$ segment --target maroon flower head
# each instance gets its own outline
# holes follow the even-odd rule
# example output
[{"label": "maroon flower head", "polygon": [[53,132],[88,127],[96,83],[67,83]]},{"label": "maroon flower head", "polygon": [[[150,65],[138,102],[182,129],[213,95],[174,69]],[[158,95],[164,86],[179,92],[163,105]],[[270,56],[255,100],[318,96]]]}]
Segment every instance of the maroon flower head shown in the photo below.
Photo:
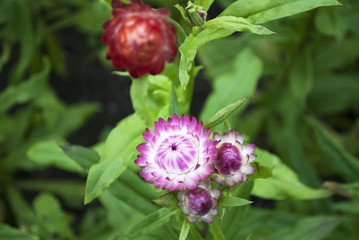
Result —
[{"label": "maroon flower head", "polygon": [[108,44],[109,46],[106,58],[112,61],[115,68],[124,71],[129,71],[132,77],[136,78],[149,73],[153,75],[159,74],[163,71],[165,62],[173,62],[178,50],[176,43],[176,30],[174,26],[167,21],[169,14],[168,9],[160,9],[154,10],[149,5],[143,4],[131,4],[121,8],[114,8],[112,12],[113,18],[105,22],[103,26],[105,30],[102,40],[104,44]]}]

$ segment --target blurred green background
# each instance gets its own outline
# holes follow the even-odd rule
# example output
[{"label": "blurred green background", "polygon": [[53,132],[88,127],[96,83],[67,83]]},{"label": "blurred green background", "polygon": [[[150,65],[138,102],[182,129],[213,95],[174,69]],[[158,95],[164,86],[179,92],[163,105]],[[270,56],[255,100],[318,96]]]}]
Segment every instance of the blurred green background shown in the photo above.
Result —
[{"label": "blurred green background", "polygon": [[[246,107],[230,119],[232,127],[246,135],[256,145],[277,155],[298,174],[300,181],[313,188],[328,187],[335,195],[322,200],[295,200],[290,196],[276,195],[276,191],[252,195],[253,206],[233,211],[231,217],[221,223],[227,239],[243,239],[253,232],[252,239],[359,239],[359,117],[359,2],[355,0],[341,0],[342,6],[326,7],[272,22],[265,26],[278,33],[270,36],[258,36],[246,33],[211,42],[200,48],[197,63],[204,67],[196,80],[191,113],[205,121],[219,109],[243,97],[249,97]],[[110,17],[110,7],[102,0],[1,0],[0,5],[0,223],[0,239],[34,239],[38,236],[42,239],[106,239],[125,225],[118,226],[119,221],[131,216],[128,224],[149,213],[147,209],[124,212],[125,207],[135,207],[120,196],[116,199],[106,193],[99,201],[83,206],[86,171],[76,168],[57,143],[99,147],[109,131],[119,120],[133,112],[129,96],[130,79],[112,74],[111,62],[105,60],[106,47],[101,44],[102,23]],[[128,173],[113,187],[115,192],[126,192],[136,197],[138,193],[126,185],[126,178],[142,184],[138,177]],[[181,22],[180,15],[172,6],[177,3],[184,5],[185,1],[168,1],[154,0],[145,2],[157,7],[169,7],[173,18]],[[233,1],[219,0],[211,7],[208,19],[214,18]],[[175,239],[177,235],[170,232],[164,239]],[[153,239],[161,238],[154,233]],[[152,193],[143,193],[149,198]]]}]

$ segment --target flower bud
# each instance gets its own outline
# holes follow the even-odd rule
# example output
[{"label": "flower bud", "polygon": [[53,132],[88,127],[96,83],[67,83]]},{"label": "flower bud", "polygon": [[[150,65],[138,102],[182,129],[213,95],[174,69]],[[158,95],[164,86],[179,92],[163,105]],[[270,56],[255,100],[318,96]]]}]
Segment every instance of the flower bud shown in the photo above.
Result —
[{"label": "flower bud", "polygon": [[188,221],[191,222],[200,221],[198,222],[204,221],[210,224],[213,220],[213,216],[218,215],[218,210],[216,209],[217,205],[217,200],[221,195],[221,191],[216,189],[212,189],[211,185],[206,179],[200,183],[196,189],[192,190],[181,191],[176,194],[179,200],[179,206],[187,217]]},{"label": "flower bud", "polygon": [[254,153],[255,149],[255,145],[251,144],[247,145],[243,145],[243,138],[242,134],[236,134],[235,130],[231,130],[226,134],[221,135],[215,132],[213,136],[217,143],[216,147],[218,150],[216,160],[214,164],[215,172],[217,175],[212,179],[217,183],[222,185],[226,184],[231,187],[232,187],[237,183],[248,180],[247,174],[252,174],[256,169],[251,165],[249,163],[255,160],[256,156]]},{"label": "flower bud", "polygon": [[153,75],[159,74],[163,71],[165,62],[173,62],[178,50],[176,43],[176,28],[167,21],[170,12],[166,9],[160,9],[154,10],[149,5],[143,4],[131,4],[123,8],[114,8],[112,12],[113,18],[105,22],[103,26],[105,30],[102,40],[104,44],[108,44],[109,46],[106,58],[112,61],[115,68],[124,71],[129,71],[130,75],[135,78],[149,73]]},{"label": "flower bud", "polygon": [[207,16],[207,13],[204,8],[200,7],[202,6],[195,5],[191,2],[189,2],[188,5],[185,10],[186,14],[192,25],[201,27],[205,24]]}]

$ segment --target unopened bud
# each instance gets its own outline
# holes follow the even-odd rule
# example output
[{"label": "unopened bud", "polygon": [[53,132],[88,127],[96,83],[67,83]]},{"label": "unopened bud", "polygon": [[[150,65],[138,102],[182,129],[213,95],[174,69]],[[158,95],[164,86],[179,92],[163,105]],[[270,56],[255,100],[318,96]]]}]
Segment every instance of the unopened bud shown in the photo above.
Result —
[{"label": "unopened bud", "polygon": [[195,6],[192,2],[188,2],[188,5],[185,10],[188,18],[192,24],[192,25],[201,27],[206,23],[207,13],[205,9],[200,6],[196,5]]}]

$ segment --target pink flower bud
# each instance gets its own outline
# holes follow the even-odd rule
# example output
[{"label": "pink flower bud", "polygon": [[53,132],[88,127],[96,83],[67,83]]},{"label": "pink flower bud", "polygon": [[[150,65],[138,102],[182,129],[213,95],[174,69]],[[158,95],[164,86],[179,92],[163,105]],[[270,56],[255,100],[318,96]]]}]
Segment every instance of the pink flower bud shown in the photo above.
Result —
[{"label": "pink flower bud", "polygon": [[226,134],[221,135],[217,133],[214,133],[214,138],[217,142],[216,148],[218,149],[216,160],[214,164],[215,172],[216,174],[213,180],[222,185],[226,184],[231,187],[232,187],[237,183],[244,181],[248,179],[247,175],[251,174],[256,170],[252,165],[248,164],[254,160],[255,160],[256,156],[254,153],[256,147],[252,144],[247,145],[243,145],[243,138],[242,134],[236,134],[235,130],[231,130]]},{"label": "pink flower bud", "polygon": [[217,205],[217,200],[221,195],[221,191],[216,189],[212,190],[212,186],[207,182],[209,181],[205,180],[200,183],[196,189],[192,190],[181,191],[176,194],[179,200],[179,206],[187,217],[188,221],[191,222],[200,221],[198,222],[204,221],[209,223],[213,221],[213,216],[218,215],[218,210],[216,209]]}]

